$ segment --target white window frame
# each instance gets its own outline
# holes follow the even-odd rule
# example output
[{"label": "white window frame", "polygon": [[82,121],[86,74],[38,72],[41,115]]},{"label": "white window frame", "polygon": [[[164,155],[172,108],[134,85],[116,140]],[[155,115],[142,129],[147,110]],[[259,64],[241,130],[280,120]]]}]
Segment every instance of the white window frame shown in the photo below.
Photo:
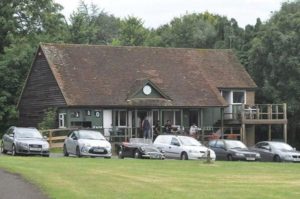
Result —
[{"label": "white window frame", "polygon": [[66,113],[59,113],[59,128],[66,128],[65,123],[65,119]]},{"label": "white window frame", "polygon": [[[127,119],[128,117],[127,110],[122,109],[116,110],[115,111],[115,115],[117,112],[118,122],[116,125],[119,127],[127,127],[128,122]],[[120,116],[121,114],[119,113],[123,112],[127,113],[125,115],[125,125],[121,125],[120,122]]]}]

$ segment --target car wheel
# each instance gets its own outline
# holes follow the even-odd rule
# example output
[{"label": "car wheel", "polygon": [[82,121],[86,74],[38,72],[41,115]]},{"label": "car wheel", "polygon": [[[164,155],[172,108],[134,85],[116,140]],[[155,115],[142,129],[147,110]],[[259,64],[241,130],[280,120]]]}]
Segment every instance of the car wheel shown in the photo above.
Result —
[{"label": "car wheel", "polygon": [[188,160],[188,156],[186,152],[183,152],[181,155],[180,159],[183,160]]},{"label": "car wheel", "polygon": [[50,157],[50,155],[48,154],[44,155],[41,156],[45,157]]},{"label": "car wheel", "polygon": [[12,155],[13,156],[17,156],[17,153],[15,145],[13,143],[12,148],[12,153],[11,151]]},{"label": "car wheel", "polygon": [[66,146],[65,144],[63,147],[63,153],[65,157],[68,157],[69,156],[69,152],[68,154]]},{"label": "car wheel", "polygon": [[136,149],[134,153],[134,158],[138,159],[142,157],[141,156],[140,153],[138,149]]},{"label": "car wheel", "polygon": [[78,158],[82,157],[79,147],[78,145],[76,148],[76,153],[77,157],[80,157]]},{"label": "car wheel", "polygon": [[231,154],[230,153],[227,157],[228,162],[229,161],[233,161],[233,158]]},{"label": "car wheel", "polygon": [[1,145],[1,153],[6,154],[7,152],[8,151],[4,149],[4,145],[2,140]]},{"label": "car wheel", "polygon": [[106,159],[111,159],[111,157],[103,157]]},{"label": "car wheel", "polygon": [[118,153],[118,158],[120,159],[124,159],[123,153],[121,148]]},{"label": "car wheel", "polygon": [[275,155],[273,159],[274,162],[281,162],[281,160],[280,156],[276,155]]}]

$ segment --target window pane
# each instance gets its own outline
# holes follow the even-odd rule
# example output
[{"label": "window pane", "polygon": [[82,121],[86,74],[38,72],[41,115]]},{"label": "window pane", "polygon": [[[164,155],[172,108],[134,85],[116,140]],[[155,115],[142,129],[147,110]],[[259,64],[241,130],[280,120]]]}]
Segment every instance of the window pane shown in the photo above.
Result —
[{"label": "window pane", "polygon": [[153,111],[153,124],[156,124],[159,119],[159,112],[157,111]]},{"label": "window pane", "polygon": [[244,103],[244,92],[233,92],[233,103]]},{"label": "window pane", "polygon": [[172,125],[173,123],[173,111],[163,111],[162,114],[163,124],[166,124],[169,119]]},{"label": "window pane", "polygon": [[120,126],[126,126],[126,113],[128,112],[124,111],[120,111]]},{"label": "window pane", "polygon": [[175,111],[175,125],[181,125],[181,111]]},{"label": "window pane", "polygon": [[119,111],[115,111],[115,124],[113,125],[118,126],[119,126],[119,120],[118,119],[119,115]]}]

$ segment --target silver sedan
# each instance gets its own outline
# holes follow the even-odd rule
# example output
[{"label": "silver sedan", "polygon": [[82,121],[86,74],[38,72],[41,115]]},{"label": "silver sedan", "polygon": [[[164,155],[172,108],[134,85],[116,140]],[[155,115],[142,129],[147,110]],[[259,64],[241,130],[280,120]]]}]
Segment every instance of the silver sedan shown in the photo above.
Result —
[{"label": "silver sedan", "polygon": [[43,138],[39,131],[35,128],[28,128],[14,127],[10,127],[7,132],[3,135],[1,145],[1,152],[4,153],[10,152],[14,156],[19,154],[30,155],[41,155],[47,157],[49,157],[49,145],[45,138]]},{"label": "silver sedan", "polygon": [[281,142],[269,141],[264,141],[258,143],[252,148],[251,149],[259,153],[260,153],[262,161],[270,161],[279,162],[283,161],[292,162],[300,162],[300,152],[296,150],[289,145],[285,143]]},{"label": "silver sedan", "polygon": [[83,156],[100,157],[111,158],[112,153],[111,150],[111,145],[104,137],[100,132],[91,130],[76,130],[72,132],[71,132],[65,140],[64,143],[63,150],[64,156],[69,156],[69,154],[77,155],[79,157]]}]

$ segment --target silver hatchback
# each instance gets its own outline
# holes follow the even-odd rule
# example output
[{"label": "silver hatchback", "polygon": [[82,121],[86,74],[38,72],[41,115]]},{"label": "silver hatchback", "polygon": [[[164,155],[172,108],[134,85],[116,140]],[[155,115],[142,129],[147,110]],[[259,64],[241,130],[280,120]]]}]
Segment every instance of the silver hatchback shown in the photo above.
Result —
[{"label": "silver hatchback", "polygon": [[4,153],[10,152],[14,156],[19,154],[30,155],[41,155],[47,157],[49,157],[49,145],[46,139],[42,137],[41,133],[35,128],[10,127],[7,131],[3,136],[2,139],[1,148],[1,152]]}]

